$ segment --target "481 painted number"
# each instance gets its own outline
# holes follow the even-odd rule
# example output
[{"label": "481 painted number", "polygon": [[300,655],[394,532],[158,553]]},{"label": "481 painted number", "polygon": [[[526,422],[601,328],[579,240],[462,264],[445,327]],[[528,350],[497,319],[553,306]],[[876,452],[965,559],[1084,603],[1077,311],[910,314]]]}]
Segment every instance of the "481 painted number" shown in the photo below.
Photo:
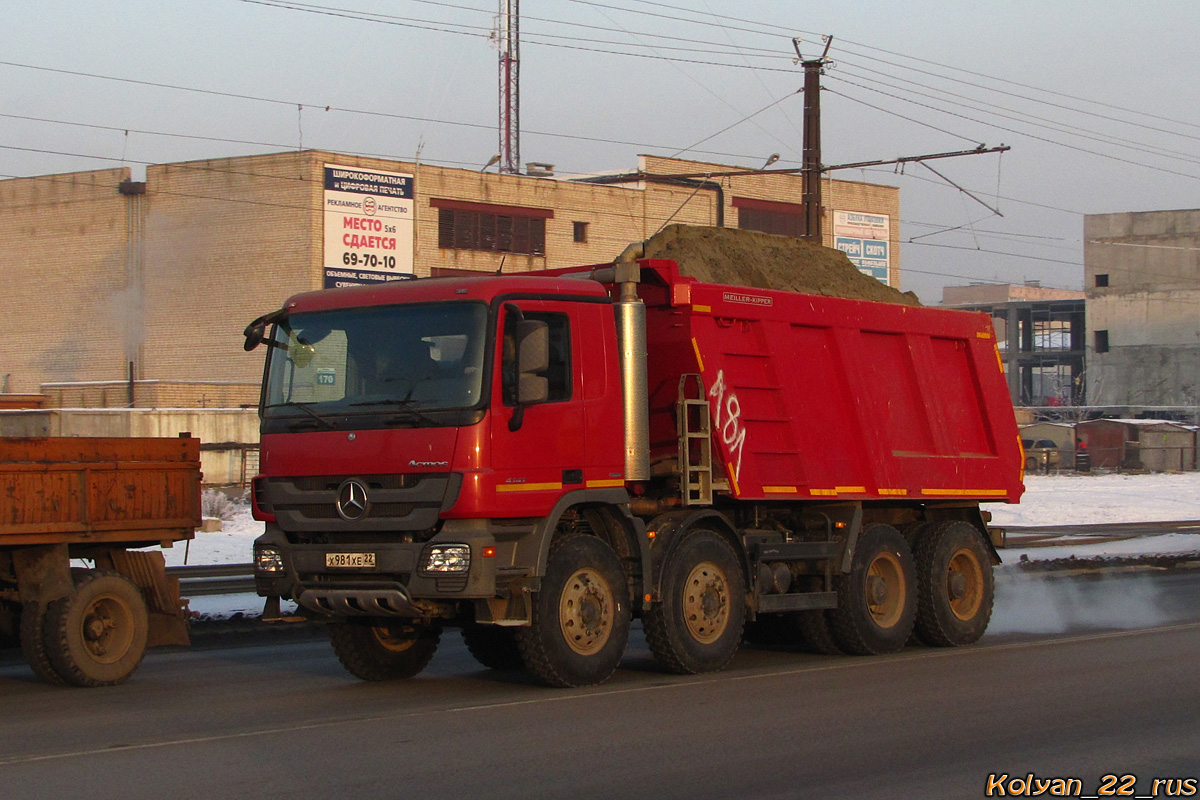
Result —
[{"label": "481 painted number", "polygon": [[736,482],[739,478],[746,433],[741,420],[742,408],[736,394],[726,386],[723,370],[719,370],[714,384],[708,392],[708,396],[716,398],[714,409],[714,423],[721,439],[727,447],[732,462],[733,476]]}]

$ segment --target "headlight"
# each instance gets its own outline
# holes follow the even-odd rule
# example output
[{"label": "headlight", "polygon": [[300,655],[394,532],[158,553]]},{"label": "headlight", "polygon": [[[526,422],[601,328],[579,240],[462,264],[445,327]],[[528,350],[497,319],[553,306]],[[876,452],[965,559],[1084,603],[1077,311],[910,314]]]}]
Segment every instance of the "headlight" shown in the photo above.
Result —
[{"label": "headlight", "polygon": [[265,547],[255,550],[255,567],[257,572],[276,573],[284,572],[284,565],[282,553],[278,548],[270,547]]},{"label": "headlight", "polygon": [[470,565],[470,546],[461,544],[454,544],[450,545],[433,545],[426,550],[423,571],[434,573],[459,573],[468,572]]}]

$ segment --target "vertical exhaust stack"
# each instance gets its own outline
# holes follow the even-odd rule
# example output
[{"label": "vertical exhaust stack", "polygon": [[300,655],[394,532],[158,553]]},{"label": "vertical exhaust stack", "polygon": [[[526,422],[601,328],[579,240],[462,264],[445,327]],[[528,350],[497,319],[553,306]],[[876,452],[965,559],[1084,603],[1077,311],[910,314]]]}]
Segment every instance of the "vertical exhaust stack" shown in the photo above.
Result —
[{"label": "vertical exhaust stack", "polygon": [[650,479],[646,312],[644,304],[636,292],[640,278],[640,267],[636,260],[644,256],[644,242],[630,244],[614,263],[615,281],[620,288],[620,294],[615,306],[623,396],[625,464],[625,481],[646,480]]}]

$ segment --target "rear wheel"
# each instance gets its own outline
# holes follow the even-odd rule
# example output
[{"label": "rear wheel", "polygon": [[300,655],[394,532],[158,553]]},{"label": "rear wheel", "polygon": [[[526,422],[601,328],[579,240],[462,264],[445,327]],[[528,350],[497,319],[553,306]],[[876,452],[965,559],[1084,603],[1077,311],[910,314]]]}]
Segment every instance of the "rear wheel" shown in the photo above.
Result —
[{"label": "rear wheel", "polygon": [[440,639],[440,627],[408,621],[351,620],[329,624],[329,633],[334,652],[347,671],[362,680],[379,681],[410,678],[422,671],[433,657]]},{"label": "rear wheel", "polygon": [[834,639],[846,653],[860,655],[880,654],[898,651],[905,646],[913,630],[917,606],[916,578],[913,557],[908,544],[896,529],[887,524],[875,524],[866,528],[859,537],[854,553],[850,573],[840,576],[837,587],[838,607],[827,612]]},{"label": "rear wheel", "polygon": [[736,653],[742,637],[745,612],[745,586],[743,574],[736,554],[728,541],[713,531],[699,530],[687,534],[671,555],[662,576],[662,602],[647,613],[644,623],[648,644],[660,664],[670,671],[684,674],[715,671],[724,668]]},{"label": "rear wheel", "polygon": [[55,600],[48,606],[44,623],[45,649],[54,670],[68,684],[85,687],[115,685],[124,682],[139,665],[145,653],[149,626],[147,609],[140,590],[120,573],[100,570],[74,572],[76,586],[74,594]]},{"label": "rear wheel", "polygon": [[470,622],[463,625],[461,631],[464,642],[474,658],[483,666],[495,670],[509,670],[522,668],[523,662],[517,642],[514,628]]},{"label": "rear wheel", "polygon": [[626,581],[619,559],[609,546],[594,536],[577,534],[557,537],[551,547],[547,569],[533,607],[531,625],[517,630],[517,642],[524,663],[533,674],[551,686],[572,687],[602,683],[609,678],[621,661],[628,640],[631,614]]},{"label": "rear wheel", "polygon": [[974,643],[981,638],[990,620],[994,597],[994,579],[991,557],[978,530],[966,522],[954,521],[931,526],[918,540],[914,555],[918,580],[919,596],[915,632],[920,641],[932,646],[956,646]]},{"label": "rear wheel", "polygon": [[24,604],[22,608],[19,625],[19,636],[21,648],[26,661],[38,678],[55,685],[65,685],[66,681],[54,668],[50,661],[45,644],[45,625],[46,607],[35,601]]}]

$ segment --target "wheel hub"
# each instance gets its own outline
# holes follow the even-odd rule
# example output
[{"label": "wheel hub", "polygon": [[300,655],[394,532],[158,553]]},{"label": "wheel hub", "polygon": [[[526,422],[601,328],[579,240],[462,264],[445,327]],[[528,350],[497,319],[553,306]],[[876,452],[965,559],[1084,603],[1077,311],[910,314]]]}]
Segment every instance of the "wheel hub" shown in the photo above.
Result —
[{"label": "wheel hub", "polygon": [[559,608],[560,627],[567,644],[579,655],[593,655],[602,649],[608,641],[614,622],[614,607],[611,588],[600,573],[586,567],[576,572],[567,583],[560,597]]},{"label": "wheel hub", "polygon": [[722,570],[711,562],[704,562],[695,566],[689,575],[685,585],[683,608],[683,615],[689,632],[697,641],[710,644],[723,634],[728,624],[730,604],[726,578]]}]

